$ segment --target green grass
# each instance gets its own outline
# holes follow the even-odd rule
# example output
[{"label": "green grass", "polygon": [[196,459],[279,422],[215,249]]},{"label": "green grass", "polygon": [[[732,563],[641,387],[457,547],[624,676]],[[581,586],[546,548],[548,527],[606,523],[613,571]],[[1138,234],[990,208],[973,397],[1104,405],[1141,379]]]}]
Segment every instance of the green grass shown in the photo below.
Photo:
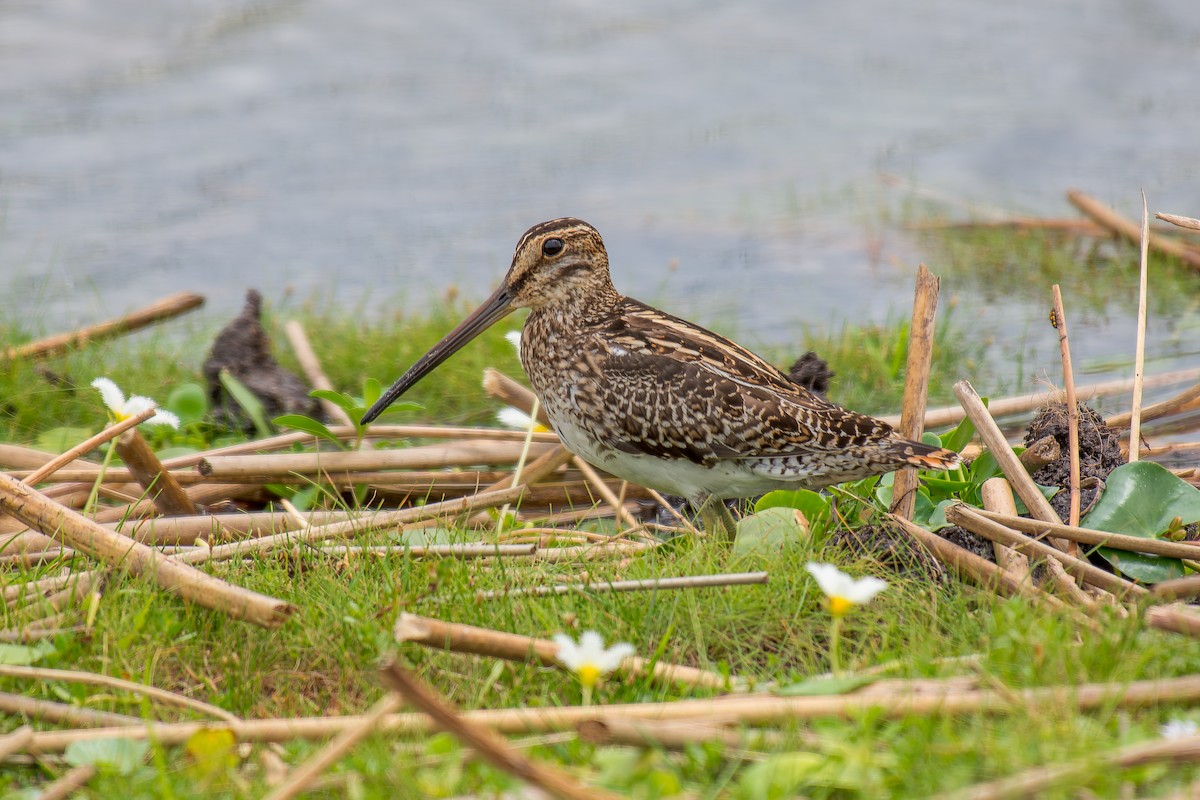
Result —
[{"label": "green grass", "polygon": [[[899,573],[832,545],[802,540],[758,553],[732,556],[712,546],[679,540],[625,564],[605,561],[549,564],[327,557],[311,552],[213,566],[212,572],[233,583],[293,602],[299,613],[279,630],[267,631],[179,602],[142,579],[120,576],[107,585],[90,638],[62,636],[39,665],[103,673],[143,681],[215,704],[245,718],[360,713],[384,693],[373,671],[379,657],[398,650],[423,678],[462,708],[516,708],[578,704],[581,692],[571,676],[559,671],[391,644],[391,625],[400,610],[536,636],[594,628],[608,640],[629,641],[644,656],[734,673],[757,683],[791,683],[828,670],[828,613],[804,566],[808,560],[832,561],[853,574],[877,573],[892,587],[846,620],[842,664],[854,670],[895,662],[887,677],[921,678],[976,674],[984,684],[1014,688],[1172,677],[1200,671],[1200,650],[1191,639],[1146,629],[1138,617],[1099,612],[1100,633],[1016,600],[1003,601],[952,578],[933,582],[921,572]],[[1154,738],[1160,723],[1174,717],[1200,719],[1195,710],[1178,706],[1126,711],[1109,708],[1084,714],[1065,708],[1036,705],[1001,715],[968,714],[888,720],[871,713],[782,727],[778,745],[741,749],[709,745],[674,753],[591,746],[572,739],[540,737],[530,751],[535,757],[563,765],[584,779],[639,797],[669,796],[678,789],[702,797],[753,797],[773,754],[817,754],[822,776],[801,787],[805,796],[835,798],[920,797],[1054,762],[1092,757],[1119,745]],[[58,384],[26,364],[0,374],[0,439],[27,443],[56,426],[98,427],[104,419],[90,379],[107,374],[125,388],[161,399],[173,387],[196,378],[211,332],[189,329],[98,345],[51,363]],[[492,796],[514,785],[509,778],[470,760],[447,738],[373,736],[330,771],[332,783],[314,797]],[[453,304],[419,319],[363,320],[353,315],[307,311],[306,326],[336,388],[355,391],[367,375],[389,382],[459,319],[467,306]],[[903,382],[903,337],[898,325],[809,337],[805,344],[828,360],[836,373],[832,399],[868,412],[895,411]],[[261,754],[268,747],[257,744],[236,767],[206,775],[192,766],[182,747],[155,747],[147,764],[130,776],[100,774],[86,790],[94,797],[260,797],[265,791]],[[491,331],[412,391],[425,420],[459,424],[489,423],[495,409],[478,384],[485,365],[520,375],[515,355],[500,331]],[[768,586],[481,601],[482,591],[576,579],[629,579],[760,569],[771,572]],[[1119,771],[1102,767],[1049,793],[1046,797],[1119,796],[1130,781],[1140,796],[1162,796],[1200,777],[1194,765]],[[962,331],[954,314],[939,336],[930,402],[948,402],[951,380],[969,375],[982,387],[983,344]],[[0,679],[0,690],[140,716],[152,709],[137,698],[98,688]],[[594,701],[606,704],[704,697],[707,691],[615,678],[599,688]],[[50,764],[0,768],[0,793],[44,783],[64,767]],[[279,748],[284,761],[295,766],[319,745],[291,741]],[[156,719],[194,719],[188,713],[153,707]],[[48,569],[4,574],[5,583],[35,578]],[[974,655],[980,659],[975,670],[948,659]],[[784,367],[798,353],[770,354]],[[4,628],[22,622],[6,610]]]}]

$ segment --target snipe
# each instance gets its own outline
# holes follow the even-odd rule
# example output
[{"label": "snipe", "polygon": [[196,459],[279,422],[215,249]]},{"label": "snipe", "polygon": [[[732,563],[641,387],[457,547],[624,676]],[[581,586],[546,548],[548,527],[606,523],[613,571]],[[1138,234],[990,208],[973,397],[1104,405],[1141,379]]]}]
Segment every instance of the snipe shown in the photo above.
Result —
[{"label": "snipe", "polygon": [[553,427],[567,448],[592,464],[623,479],[687,498],[702,508],[711,500],[752,496],[779,488],[816,488],[911,466],[943,470],[958,465],[957,453],[899,437],[888,424],[828,402],[796,384],[770,363],[724,337],[617,293],[611,281],[607,253],[598,231],[582,220],[564,217],[533,226],[520,239],[505,279],[493,295],[413,365],[362,418],[367,424],[414,384],[492,324],[518,308],[531,309],[521,337],[520,360]]}]

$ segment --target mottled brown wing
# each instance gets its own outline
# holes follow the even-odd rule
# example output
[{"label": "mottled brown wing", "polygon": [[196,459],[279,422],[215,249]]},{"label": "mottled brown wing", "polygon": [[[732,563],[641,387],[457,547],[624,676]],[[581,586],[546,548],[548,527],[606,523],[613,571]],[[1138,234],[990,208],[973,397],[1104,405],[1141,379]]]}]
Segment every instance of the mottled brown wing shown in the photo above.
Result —
[{"label": "mottled brown wing", "polygon": [[603,438],[618,449],[660,457],[686,459],[709,466],[720,460],[812,454],[841,449],[849,438],[860,442],[887,436],[892,429],[874,419],[834,406],[787,379],[780,371],[751,352],[715,334],[630,300],[632,305],[594,339],[586,357],[591,375],[576,387],[576,403],[590,417],[608,420]]}]

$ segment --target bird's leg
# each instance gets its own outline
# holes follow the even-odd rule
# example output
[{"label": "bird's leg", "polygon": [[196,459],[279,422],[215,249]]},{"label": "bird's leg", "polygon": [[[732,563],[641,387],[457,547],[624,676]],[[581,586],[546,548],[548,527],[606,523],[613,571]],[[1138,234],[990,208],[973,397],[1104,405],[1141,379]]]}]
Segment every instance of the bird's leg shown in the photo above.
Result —
[{"label": "bird's leg", "polygon": [[732,543],[736,536],[736,524],[729,510],[721,500],[710,495],[703,495],[693,501],[696,505],[706,533],[718,538],[728,544]]}]

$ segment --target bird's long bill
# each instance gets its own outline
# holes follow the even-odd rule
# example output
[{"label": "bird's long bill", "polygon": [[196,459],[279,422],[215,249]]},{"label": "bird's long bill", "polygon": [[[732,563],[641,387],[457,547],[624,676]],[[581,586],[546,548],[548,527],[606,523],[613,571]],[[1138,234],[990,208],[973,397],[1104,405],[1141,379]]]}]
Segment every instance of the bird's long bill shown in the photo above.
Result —
[{"label": "bird's long bill", "polygon": [[511,296],[504,284],[497,291],[425,354],[396,381],[362,417],[361,424],[368,424],[377,418],[387,407],[430,372],[493,324],[514,310]]}]

